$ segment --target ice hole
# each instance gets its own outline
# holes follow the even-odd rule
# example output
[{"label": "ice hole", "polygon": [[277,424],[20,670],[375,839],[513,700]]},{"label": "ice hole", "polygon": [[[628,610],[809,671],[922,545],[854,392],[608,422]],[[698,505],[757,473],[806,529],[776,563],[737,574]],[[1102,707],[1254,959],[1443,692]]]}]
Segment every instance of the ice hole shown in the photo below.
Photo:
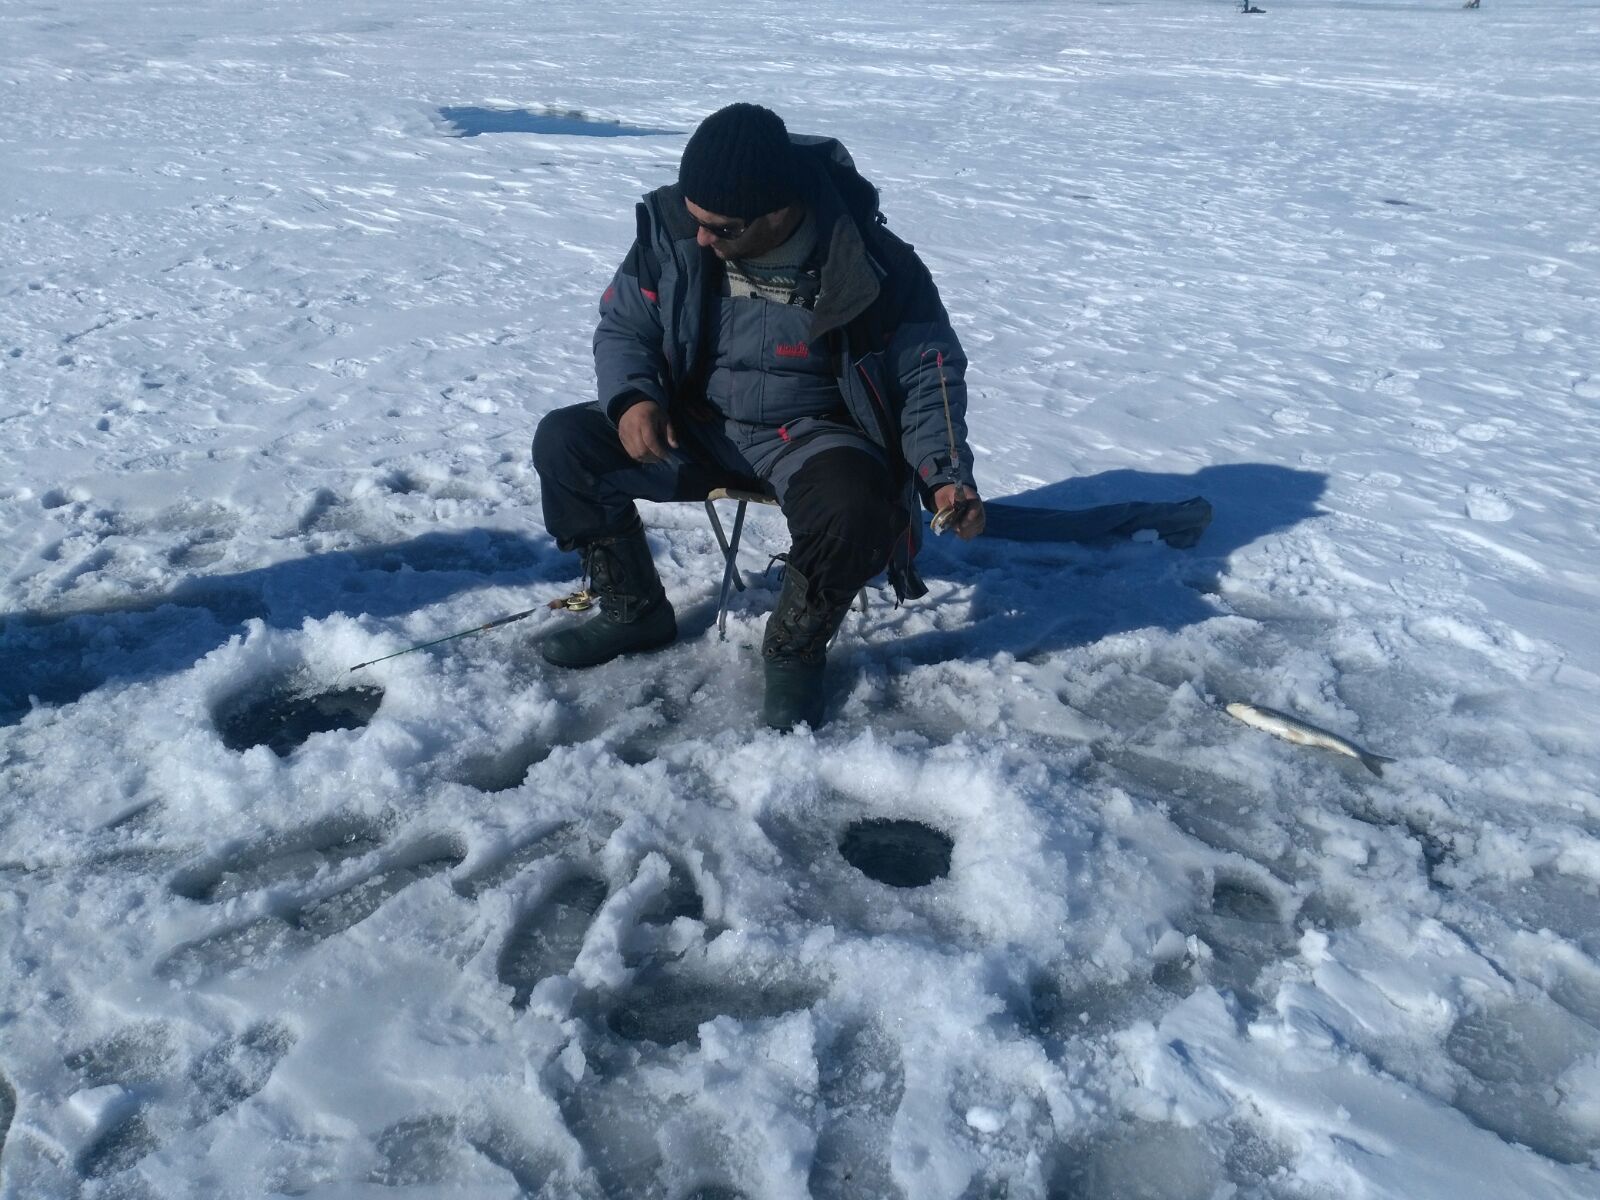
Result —
[{"label": "ice hole", "polygon": [[898,888],[915,888],[925,886],[949,874],[954,841],[942,832],[915,821],[875,818],[855,822],[846,830],[839,844],[840,853],[850,864],[875,881]]},{"label": "ice hole", "polygon": [[384,692],[376,686],[341,688],[320,692],[308,692],[292,681],[278,685],[261,694],[247,694],[220,708],[214,717],[224,745],[231,750],[242,751],[264,744],[280,757],[286,757],[316,733],[365,727],[379,709]]},{"label": "ice hole", "polygon": [[636,137],[672,134],[680,131],[660,128],[637,127],[591,117],[580,111],[509,109],[472,106],[441,106],[438,111],[441,117],[458,131],[452,136],[475,137],[481,134],[510,133],[599,137]]}]

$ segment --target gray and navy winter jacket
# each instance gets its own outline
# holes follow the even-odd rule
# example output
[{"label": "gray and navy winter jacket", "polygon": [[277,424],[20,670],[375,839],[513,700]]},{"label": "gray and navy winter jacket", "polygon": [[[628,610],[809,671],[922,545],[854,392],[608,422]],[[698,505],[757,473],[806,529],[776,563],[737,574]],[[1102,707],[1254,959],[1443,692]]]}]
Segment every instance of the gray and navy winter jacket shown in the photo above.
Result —
[{"label": "gray and navy winter jacket", "polygon": [[[831,138],[791,136],[815,170],[821,282],[812,313],[809,353],[827,353],[850,420],[883,449],[904,487],[908,517],[946,482],[974,486],[966,426],[965,357],[930,274],[910,245],[889,232],[879,211],[877,189],[859,174],[843,145]],[[594,342],[599,402],[614,424],[632,404],[648,398],[663,406],[676,424],[700,419],[716,333],[714,315],[721,288],[721,263],[710,250],[700,247],[680,189],[674,184],[652,192],[638,205],[636,241],[603,298]],[[907,534],[894,549],[887,568],[900,598],[915,598],[927,592],[912,564],[920,539],[921,521],[909,520]],[[941,368],[959,459],[952,463]]]}]

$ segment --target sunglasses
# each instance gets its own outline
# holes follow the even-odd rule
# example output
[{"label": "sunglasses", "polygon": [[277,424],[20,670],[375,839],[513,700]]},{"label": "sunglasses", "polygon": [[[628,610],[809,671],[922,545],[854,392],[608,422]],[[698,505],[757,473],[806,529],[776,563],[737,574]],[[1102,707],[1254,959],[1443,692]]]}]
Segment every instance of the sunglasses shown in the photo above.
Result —
[{"label": "sunglasses", "polygon": [[699,228],[707,232],[716,240],[734,240],[744,235],[749,230],[749,222],[743,222],[716,224],[703,221],[691,217]]}]

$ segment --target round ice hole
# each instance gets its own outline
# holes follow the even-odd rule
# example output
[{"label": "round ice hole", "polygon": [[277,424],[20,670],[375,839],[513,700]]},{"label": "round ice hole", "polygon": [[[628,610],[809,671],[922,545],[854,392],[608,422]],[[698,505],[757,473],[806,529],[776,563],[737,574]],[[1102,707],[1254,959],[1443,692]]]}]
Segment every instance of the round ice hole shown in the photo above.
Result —
[{"label": "round ice hole", "polygon": [[848,827],[839,843],[840,852],[846,860],[870,878],[893,887],[912,888],[924,886],[949,874],[953,841],[942,832],[914,821],[875,818],[856,822]]},{"label": "round ice hole", "polygon": [[286,757],[315,733],[364,727],[378,710],[384,692],[378,687],[349,687],[310,694],[291,685],[240,698],[224,712],[218,714],[217,723],[224,745],[238,752],[263,744],[282,757]]}]

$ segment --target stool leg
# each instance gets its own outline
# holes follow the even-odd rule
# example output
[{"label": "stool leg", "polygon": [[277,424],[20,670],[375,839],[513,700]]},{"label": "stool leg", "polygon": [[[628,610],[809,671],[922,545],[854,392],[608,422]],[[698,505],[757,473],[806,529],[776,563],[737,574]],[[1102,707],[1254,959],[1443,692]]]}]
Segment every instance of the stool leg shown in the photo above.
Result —
[{"label": "stool leg", "polygon": [[[738,578],[736,559],[748,502],[738,501],[731,537],[725,549],[725,570],[719,598],[718,622],[719,640],[726,640],[726,612],[731,589],[736,582],[743,591],[743,584]],[[720,522],[715,525],[720,535]]]},{"label": "stool leg", "polygon": [[[736,546],[731,549],[713,502],[709,499],[704,502],[713,531],[725,560],[736,550]],[[747,589],[739,573],[735,571],[734,580],[734,587],[741,591]],[[743,504],[741,501],[741,513]]]}]

